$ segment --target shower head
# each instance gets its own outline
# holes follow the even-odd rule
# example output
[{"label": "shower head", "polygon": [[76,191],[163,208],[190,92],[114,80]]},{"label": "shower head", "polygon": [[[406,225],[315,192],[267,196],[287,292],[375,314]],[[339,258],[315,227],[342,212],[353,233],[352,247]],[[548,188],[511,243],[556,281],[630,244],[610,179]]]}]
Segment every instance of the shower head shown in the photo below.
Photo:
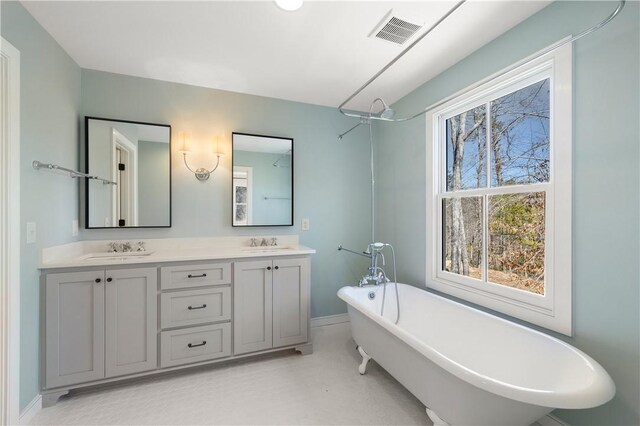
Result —
[{"label": "shower head", "polygon": [[386,119],[390,119],[394,117],[395,115],[395,110],[394,110],[388,106],[385,105],[385,108],[380,112],[379,116],[382,118]]},{"label": "shower head", "polygon": [[381,111],[376,115],[379,117],[383,119],[390,119],[394,117],[395,115],[395,110],[394,110],[388,106],[386,102],[381,98],[376,98],[372,103],[370,109],[370,114],[372,114],[373,107],[376,102],[379,101],[382,103],[383,107],[382,111]]}]

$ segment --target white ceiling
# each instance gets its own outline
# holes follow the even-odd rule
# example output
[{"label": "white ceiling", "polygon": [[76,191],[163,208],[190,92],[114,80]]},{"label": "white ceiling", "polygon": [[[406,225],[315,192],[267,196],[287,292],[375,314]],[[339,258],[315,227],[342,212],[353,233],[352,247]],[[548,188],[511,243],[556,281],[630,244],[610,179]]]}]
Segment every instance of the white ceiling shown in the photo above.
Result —
[{"label": "white ceiling", "polygon": [[[393,8],[395,14],[415,22],[424,22],[426,29],[456,3],[452,1],[306,1],[298,12],[284,12],[271,1],[23,1],[23,5],[60,44],[82,68],[91,69],[336,107],[400,52],[405,47],[367,37],[389,10]],[[464,4],[379,79],[346,107],[367,111],[371,101],[379,95],[392,103],[544,7],[551,1],[543,0],[491,1],[471,0]]]}]

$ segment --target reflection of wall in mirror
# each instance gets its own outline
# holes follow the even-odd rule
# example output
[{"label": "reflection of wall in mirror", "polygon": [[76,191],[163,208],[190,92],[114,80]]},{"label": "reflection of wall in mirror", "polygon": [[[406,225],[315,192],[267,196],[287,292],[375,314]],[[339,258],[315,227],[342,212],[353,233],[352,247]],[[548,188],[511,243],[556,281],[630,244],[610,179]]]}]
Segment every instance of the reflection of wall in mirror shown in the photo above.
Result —
[{"label": "reflection of wall in mirror", "polygon": [[138,224],[142,226],[154,224],[169,224],[170,218],[170,196],[166,185],[170,179],[170,170],[168,150],[168,144],[140,140],[138,144],[138,153],[139,157],[138,166],[138,197],[139,201],[138,212]]},{"label": "reflection of wall in mirror", "polygon": [[[128,139],[137,148],[138,140],[138,130],[135,124],[105,121],[101,120],[89,120],[89,159],[88,170],[91,175],[111,177],[113,172],[113,130],[115,129]],[[89,215],[88,222],[91,227],[107,227],[118,226],[116,219],[113,215],[113,187],[109,185],[103,185],[99,180],[88,181],[90,195],[89,200]]]},{"label": "reflection of wall in mirror", "polygon": [[[284,225],[292,223],[291,212],[292,195],[291,190],[291,160],[290,155],[276,154],[234,150],[234,170],[239,166],[251,167],[253,176],[252,195],[250,199],[252,214],[251,220],[247,221],[247,225]],[[280,167],[273,166],[276,162]]]}]

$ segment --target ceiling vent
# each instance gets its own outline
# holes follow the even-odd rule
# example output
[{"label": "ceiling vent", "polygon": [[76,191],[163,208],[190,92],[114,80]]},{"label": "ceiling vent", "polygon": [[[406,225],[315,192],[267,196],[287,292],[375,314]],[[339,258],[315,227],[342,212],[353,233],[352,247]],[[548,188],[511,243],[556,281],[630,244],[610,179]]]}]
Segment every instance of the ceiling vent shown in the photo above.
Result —
[{"label": "ceiling vent", "polygon": [[424,24],[414,23],[408,21],[407,19],[401,18],[394,14],[392,8],[385,16],[382,20],[370,34],[369,37],[373,37],[400,45],[402,45],[422,28]]}]

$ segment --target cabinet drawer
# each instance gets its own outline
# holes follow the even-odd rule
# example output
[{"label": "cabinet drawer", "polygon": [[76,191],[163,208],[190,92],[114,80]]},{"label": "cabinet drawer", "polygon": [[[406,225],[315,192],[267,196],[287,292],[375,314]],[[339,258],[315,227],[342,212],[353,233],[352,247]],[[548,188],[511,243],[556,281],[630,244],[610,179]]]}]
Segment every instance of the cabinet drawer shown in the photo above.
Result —
[{"label": "cabinet drawer", "polygon": [[162,328],[167,328],[196,325],[212,322],[231,320],[231,288],[226,287],[215,287],[210,289],[181,291],[161,294],[161,324]]},{"label": "cabinet drawer", "polygon": [[230,323],[219,324],[171,331],[165,331],[161,333],[161,367],[167,367],[196,362],[231,356],[231,333]]},{"label": "cabinet drawer", "polygon": [[227,262],[223,263],[215,263],[161,267],[161,289],[172,289],[216,285],[231,284],[231,264]]}]

